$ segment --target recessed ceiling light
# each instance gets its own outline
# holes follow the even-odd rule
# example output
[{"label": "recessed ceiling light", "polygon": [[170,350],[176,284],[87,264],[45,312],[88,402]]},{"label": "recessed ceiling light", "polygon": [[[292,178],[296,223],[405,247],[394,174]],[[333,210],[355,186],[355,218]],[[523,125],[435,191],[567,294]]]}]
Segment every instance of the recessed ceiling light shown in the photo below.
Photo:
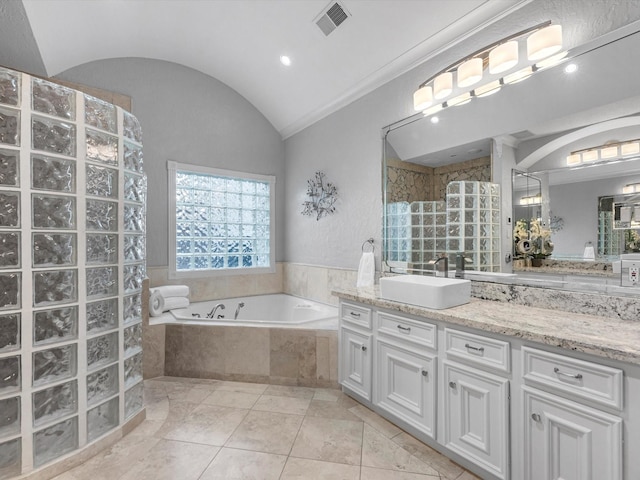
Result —
[{"label": "recessed ceiling light", "polygon": [[435,116],[433,116],[433,118],[432,116],[430,120],[431,122],[431,123],[435,124],[439,122],[439,117]]},{"label": "recessed ceiling light", "polygon": [[571,63],[567,65],[564,70],[567,73],[572,73],[578,70],[578,66],[575,64],[573,63]]},{"label": "recessed ceiling light", "polygon": [[281,55],[283,56],[280,56],[280,61],[282,64],[286,66],[290,66],[292,62],[290,57],[285,55]]}]

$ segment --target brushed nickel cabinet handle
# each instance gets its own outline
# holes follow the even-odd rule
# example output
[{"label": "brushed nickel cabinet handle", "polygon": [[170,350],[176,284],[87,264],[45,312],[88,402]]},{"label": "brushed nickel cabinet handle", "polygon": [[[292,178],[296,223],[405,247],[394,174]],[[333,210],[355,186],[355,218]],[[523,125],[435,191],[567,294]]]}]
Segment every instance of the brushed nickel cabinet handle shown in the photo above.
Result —
[{"label": "brushed nickel cabinet handle", "polygon": [[360,318],[361,314],[359,313],[354,312],[350,312],[350,315],[356,318]]},{"label": "brushed nickel cabinet handle", "polygon": [[367,350],[367,347],[363,345],[362,344],[361,349],[363,352]]},{"label": "brushed nickel cabinet handle", "polygon": [[582,374],[574,374],[562,372],[558,367],[555,367],[554,369],[554,373],[574,379],[580,379],[583,377]]},{"label": "brushed nickel cabinet handle", "polygon": [[453,389],[455,389],[457,385],[456,384],[455,382],[451,381],[449,383],[449,387]]},{"label": "brushed nickel cabinet handle", "polygon": [[427,377],[428,375],[428,371],[423,369],[421,372],[422,376]]},{"label": "brushed nickel cabinet handle", "polygon": [[484,347],[476,347],[467,343],[466,342],[465,347],[467,349],[476,351],[480,352],[484,352]]},{"label": "brushed nickel cabinet handle", "polygon": [[409,327],[404,327],[401,325],[397,325],[397,328],[403,331],[410,332],[411,330],[411,328]]},{"label": "brushed nickel cabinet handle", "polygon": [[541,422],[541,415],[537,413],[532,413],[531,416],[532,420],[534,420],[536,422]]}]

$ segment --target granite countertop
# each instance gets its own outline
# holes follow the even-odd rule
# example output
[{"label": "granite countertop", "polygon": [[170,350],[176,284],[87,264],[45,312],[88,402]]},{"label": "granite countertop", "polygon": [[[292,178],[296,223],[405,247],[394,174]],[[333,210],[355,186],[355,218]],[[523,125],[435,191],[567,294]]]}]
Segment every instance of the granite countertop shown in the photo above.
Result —
[{"label": "granite countertop", "polygon": [[629,363],[640,365],[640,321],[629,321],[583,314],[525,306],[511,303],[477,299],[472,297],[470,303],[443,310],[435,310],[387,300],[380,298],[378,285],[374,288],[346,288],[334,290],[333,294],[344,299],[449,323],[513,337]]}]

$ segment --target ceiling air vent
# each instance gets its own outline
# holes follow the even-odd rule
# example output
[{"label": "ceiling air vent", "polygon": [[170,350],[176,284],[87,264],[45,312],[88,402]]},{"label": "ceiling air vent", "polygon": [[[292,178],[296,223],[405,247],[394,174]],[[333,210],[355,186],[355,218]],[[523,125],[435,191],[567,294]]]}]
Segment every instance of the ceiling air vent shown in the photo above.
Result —
[{"label": "ceiling air vent", "polygon": [[344,8],[338,2],[332,2],[327,9],[316,18],[315,23],[327,37],[332,32],[347,19],[349,15]]}]

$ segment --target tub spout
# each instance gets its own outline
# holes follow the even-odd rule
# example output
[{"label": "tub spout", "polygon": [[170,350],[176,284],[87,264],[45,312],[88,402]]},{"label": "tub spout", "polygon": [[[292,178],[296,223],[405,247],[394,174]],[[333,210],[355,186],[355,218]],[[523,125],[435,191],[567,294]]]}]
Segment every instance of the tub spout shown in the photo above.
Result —
[{"label": "tub spout", "polygon": [[237,307],[235,311],[234,318],[234,320],[237,319],[238,316],[241,308],[245,306],[245,304],[244,302],[240,302]]},{"label": "tub spout", "polygon": [[[219,309],[223,310],[225,309],[225,305],[221,303],[220,304],[216,304],[215,306],[206,316],[211,319],[212,318],[216,318],[215,315],[216,311]],[[217,318],[224,318],[224,316],[219,314]]]}]

